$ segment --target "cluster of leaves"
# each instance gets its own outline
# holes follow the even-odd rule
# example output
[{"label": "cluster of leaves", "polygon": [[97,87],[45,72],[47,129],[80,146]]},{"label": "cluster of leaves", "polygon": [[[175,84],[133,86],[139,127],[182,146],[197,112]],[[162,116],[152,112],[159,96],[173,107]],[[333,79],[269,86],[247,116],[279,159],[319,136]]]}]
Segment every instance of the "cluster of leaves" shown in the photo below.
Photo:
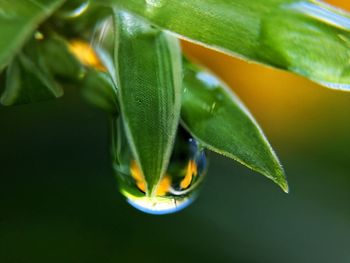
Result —
[{"label": "cluster of leaves", "polygon": [[[146,180],[148,193],[152,194],[168,165],[178,125],[182,125],[206,148],[231,158],[262,174],[271,179],[287,192],[288,187],[283,170],[276,156],[258,125],[245,107],[226,85],[211,73],[193,64],[182,56],[178,36],[239,57],[296,73],[329,87],[341,89],[350,89],[350,17],[347,13],[316,1],[276,0],[219,0],[215,1],[207,0],[175,1],[171,0],[112,0],[100,1],[28,0],[8,1],[0,1],[0,60],[1,80],[5,87],[1,100],[2,105],[13,105],[45,100],[63,95],[63,87],[75,85],[81,87],[89,101],[110,113],[113,118],[122,118],[123,124],[129,144]],[[86,42],[92,41],[93,51],[83,47]],[[76,50],[73,43],[81,43]],[[100,32],[102,22],[104,32]],[[114,22],[107,22],[112,17]]]}]

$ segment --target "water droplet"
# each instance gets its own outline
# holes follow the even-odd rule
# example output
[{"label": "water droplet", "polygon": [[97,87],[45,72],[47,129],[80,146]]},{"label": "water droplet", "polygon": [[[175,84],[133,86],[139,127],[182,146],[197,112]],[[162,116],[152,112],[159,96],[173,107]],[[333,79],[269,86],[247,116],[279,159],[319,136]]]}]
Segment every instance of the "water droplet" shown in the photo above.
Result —
[{"label": "water droplet", "polygon": [[151,214],[167,214],[179,211],[191,204],[196,197],[206,171],[206,156],[204,151],[200,146],[183,128],[179,127],[170,163],[166,172],[159,182],[155,196],[150,196],[146,194],[146,183],[139,167],[133,156],[126,140],[121,122],[119,119],[115,124],[113,135],[113,148],[115,160],[114,165],[119,184],[120,191],[125,197],[130,205],[141,211]]},{"label": "water droplet", "polygon": [[70,1],[65,4],[62,8],[61,12],[61,16],[67,19],[70,19],[78,17],[87,11],[89,7],[90,3],[90,1],[88,0],[81,0],[77,1]]}]

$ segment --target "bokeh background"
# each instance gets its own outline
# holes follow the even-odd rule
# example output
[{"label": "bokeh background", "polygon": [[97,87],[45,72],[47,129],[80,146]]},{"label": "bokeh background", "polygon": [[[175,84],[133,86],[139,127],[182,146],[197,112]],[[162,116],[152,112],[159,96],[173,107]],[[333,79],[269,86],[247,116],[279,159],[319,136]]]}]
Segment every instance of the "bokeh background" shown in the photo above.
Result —
[{"label": "bokeh background", "polygon": [[[144,214],[130,207],[118,192],[109,157],[109,129],[107,116],[102,112],[90,107],[84,102],[76,88],[68,89],[65,96],[59,100],[37,104],[0,109],[0,263],[72,262],[76,263],[159,262],[236,262],[249,263],[279,262],[301,263],[324,262],[345,263],[350,262],[350,94],[326,89],[294,75],[238,60],[188,43],[183,43],[184,51],[195,60],[208,67],[229,84],[249,108],[261,125],[284,165],[291,188],[290,194],[285,194],[270,181],[232,161],[210,153],[210,169],[199,199],[186,209],[176,214],[164,216],[153,216]],[[346,0],[327,1],[350,11],[350,2]]]}]

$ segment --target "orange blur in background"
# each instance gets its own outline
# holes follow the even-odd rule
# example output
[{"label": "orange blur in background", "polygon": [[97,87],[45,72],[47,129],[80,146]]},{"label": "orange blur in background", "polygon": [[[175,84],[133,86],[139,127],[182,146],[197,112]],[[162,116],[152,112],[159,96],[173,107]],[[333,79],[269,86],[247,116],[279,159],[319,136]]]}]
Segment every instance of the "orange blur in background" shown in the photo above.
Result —
[{"label": "orange blur in background", "polygon": [[[290,144],[287,146],[292,150],[296,147],[312,142],[317,143],[323,139],[327,140],[336,129],[339,136],[347,136],[341,132],[345,121],[349,122],[350,110],[350,92],[342,92],[322,87],[302,77],[286,72],[243,61],[189,42],[183,41],[183,49],[185,53],[195,61],[205,66],[215,73],[231,87],[243,101],[250,110],[261,125],[268,137],[275,143],[285,144],[287,140]],[[329,0],[328,3],[350,11],[350,0]]]}]

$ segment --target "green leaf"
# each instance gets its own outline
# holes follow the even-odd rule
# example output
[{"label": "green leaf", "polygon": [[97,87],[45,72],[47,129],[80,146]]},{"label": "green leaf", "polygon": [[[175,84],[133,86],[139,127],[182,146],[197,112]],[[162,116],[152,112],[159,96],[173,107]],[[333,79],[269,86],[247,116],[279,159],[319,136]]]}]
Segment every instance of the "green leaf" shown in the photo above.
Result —
[{"label": "green leaf", "polygon": [[288,185],[284,175],[284,172],[276,156],[259,126],[248,111],[234,94],[223,83],[210,73],[206,72],[191,64],[185,62],[184,85],[184,90],[182,102],[182,109],[181,116],[183,124],[200,143],[205,147],[213,151],[233,159],[264,175],[272,180],[276,183],[286,192],[288,192]]},{"label": "green leaf", "polygon": [[39,57],[42,53],[42,65],[47,68],[47,71],[51,73],[55,77],[68,81],[72,82],[79,81],[85,74],[83,65],[78,60],[70,51],[68,45],[69,45],[67,41],[61,37],[54,34],[53,34],[47,36],[47,38],[34,44],[37,46],[33,48],[37,50],[35,52],[32,48],[32,56],[34,60],[33,54]]},{"label": "green leaf", "polygon": [[318,1],[278,0],[251,1],[247,0],[198,0],[184,1],[162,0],[110,0],[106,3],[112,3],[136,13],[148,19],[152,22],[185,38],[205,45],[212,48],[243,58],[297,73],[326,86],[339,89],[350,89],[350,17],[348,13],[339,10]]},{"label": "green leaf", "polygon": [[33,33],[39,25],[42,22],[52,14],[64,1],[64,0],[21,0],[12,1],[8,0],[2,0],[0,3],[0,70],[9,63],[11,59],[21,48],[25,42]]},{"label": "green leaf", "polygon": [[150,25],[144,21],[128,13],[116,11],[114,16],[116,33],[115,42],[115,61],[119,104],[125,127],[126,135],[135,158],[143,173],[147,186],[147,195],[153,195],[160,180],[167,168],[172,150],[179,119],[181,104],[182,82],[182,59],[178,40]]},{"label": "green leaf", "polygon": [[72,53],[69,49],[67,41],[58,35],[54,33],[40,34],[42,33],[37,32],[37,35],[40,35],[40,39],[32,39],[24,46],[23,51],[28,57],[30,59],[38,66],[45,74],[50,75],[54,78],[69,82],[75,82],[79,81],[84,75],[84,67]]},{"label": "green leaf", "polygon": [[24,104],[35,102],[43,101],[59,97],[63,95],[63,91],[50,76],[37,67],[26,55],[21,54],[13,60],[7,69],[6,73],[6,85],[5,90],[1,97],[0,102],[5,106]]},{"label": "green leaf", "polygon": [[87,71],[85,77],[81,83],[82,94],[87,101],[91,104],[115,116],[119,111],[118,109],[117,92],[111,77],[107,73],[94,70],[90,69],[92,70]]},{"label": "green leaf", "polygon": [[55,80],[67,81],[71,83],[79,83],[84,74],[84,68],[76,58],[69,50],[66,41],[55,34],[51,33],[43,34],[38,31],[33,38],[29,40],[23,48],[19,56],[8,71],[7,83],[5,91],[1,99],[1,103],[5,105],[16,105],[42,101],[59,97],[63,95],[63,90]]}]

